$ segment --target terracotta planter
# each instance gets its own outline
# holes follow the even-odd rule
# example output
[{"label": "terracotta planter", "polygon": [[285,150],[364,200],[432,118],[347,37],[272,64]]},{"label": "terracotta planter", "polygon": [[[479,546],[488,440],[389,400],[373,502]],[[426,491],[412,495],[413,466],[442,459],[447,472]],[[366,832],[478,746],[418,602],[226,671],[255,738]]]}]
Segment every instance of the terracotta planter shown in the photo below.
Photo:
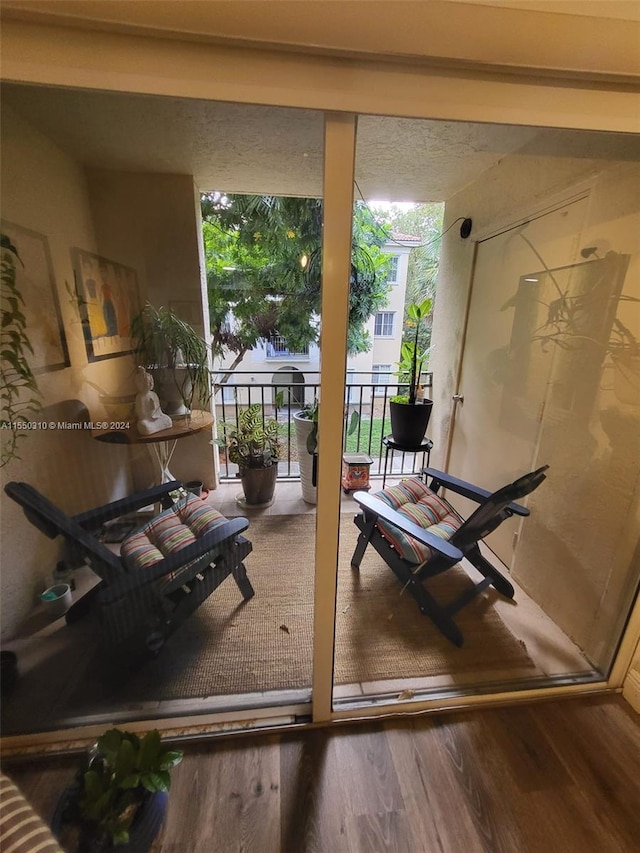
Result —
[{"label": "terracotta planter", "polygon": [[408,403],[390,402],[391,427],[393,439],[397,444],[407,448],[419,448],[427,429],[433,405],[432,400],[426,400],[412,405]]}]

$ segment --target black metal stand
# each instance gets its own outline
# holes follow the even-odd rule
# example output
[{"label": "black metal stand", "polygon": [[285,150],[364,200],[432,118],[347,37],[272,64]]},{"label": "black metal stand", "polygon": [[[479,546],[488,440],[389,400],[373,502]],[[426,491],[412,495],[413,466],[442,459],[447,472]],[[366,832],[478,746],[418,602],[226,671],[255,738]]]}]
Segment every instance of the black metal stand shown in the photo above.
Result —
[{"label": "black metal stand", "polygon": [[403,453],[403,466],[404,464],[404,454],[408,452],[413,453],[422,453],[422,462],[421,469],[425,467],[425,457],[427,468],[430,463],[430,453],[433,446],[433,441],[425,437],[418,447],[409,447],[402,445],[395,441],[391,435],[382,438],[382,443],[385,447],[385,457],[382,488],[385,488],[389,457],[391,451],[391,472],[393,472],[393,457],[396,450]]}]

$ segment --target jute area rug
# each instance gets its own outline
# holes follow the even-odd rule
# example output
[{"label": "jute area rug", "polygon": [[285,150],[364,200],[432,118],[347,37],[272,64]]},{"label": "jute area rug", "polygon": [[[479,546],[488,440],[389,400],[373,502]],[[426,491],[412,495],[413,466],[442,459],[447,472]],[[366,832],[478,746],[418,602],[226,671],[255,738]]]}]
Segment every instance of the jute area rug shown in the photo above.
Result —
[{"label": "jute area rug", "polygon": [[[159,656],[142,667],[122,688],[121,700],[165,700],[306,687],[311,686],[315,516],[268,516],[253,520],[247,534],[254,546],[245,564],[256,594],[244,604],[232,578],[225,581],[167,643]],[[466,639],[463,649],[448,642],[426,617],[422,616],[413,598],[401,592],[401,585],[373,548],[368,549],[358,573],[349,567],[358,532],[351,515],[341,519],[338,582],[335,684],[440,675],[534,667],[522,643],[510,633],[490,603],[496,593],[481,596],[457,615]],[[444,601],[470,582],[464,570],[457,567],[430,582],[432,591]]]}]

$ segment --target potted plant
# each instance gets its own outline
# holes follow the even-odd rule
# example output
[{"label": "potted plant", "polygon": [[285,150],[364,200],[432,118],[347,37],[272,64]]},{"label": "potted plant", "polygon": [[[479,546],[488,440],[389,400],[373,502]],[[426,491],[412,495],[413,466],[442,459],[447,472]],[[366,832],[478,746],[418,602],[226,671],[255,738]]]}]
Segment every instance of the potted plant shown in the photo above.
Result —
[{"label": "potted plant", "polygon": [[394,442],[407,448],[418,448],[424,438],[433,406],[432,401],[423,399],[421,392],[420,378],[426,353],[420,351],[418,341],[421,322],[427,318],[431,312],[432,300],[428,298],[419,304],[413,303],[408,306],[407,313],[409,318],[414,324],[414,332],[413,339],[402,343],[401,350],[401,359],[398,363],[398,374],[401,385],[408,385],[407,393],[393,396],[390,400],[391,429]]},{"label": "potted plant", "polygon": [[57,805],[52,821],[52,830],[68,850],[74,850],[78,853],[97,853],[117,848],[124,853],[147,853],[160,829],[166,812],[168,791],[171,783],[170,770],[182,760],[183,752],[164,748],[158,730],[151,731],[140,737],[133,733],[114,728],[104,733],[86,755],[84,765],[77,773],[74,783],[64,791]]},{"label": "potted plant", "polygon": [[[293,417],[296,431],[298,458],[303,499],[306,503],[317,504],[317,496],[316,479],[318,459],[318,426],[319,404],[316,397],[313,402],[305,404],[299,412],[295,413]],[[349,420],[348,435],[353,434],[357,428],[360,421],[359,413],[353,410]],[[345,409],[345,418],[349,410]]]},{"label": "potted plant", "polygon": [[274,418],[264,419],[261,404],[253,404],[238,413],[237,423],[220,422],[224,435],[216,440],[218,446],[226,448],[229,460],[238,466],[244,494],[244,503],[253,506],[268,505],[273,499],[277,476],[277,467],[281,449],[280,432],[280,424]]},{"label": "potted plant", "polygon": [[134,354],[138,363],[154,375],[155,386],[164,411],[173,417],[190,414],[194,400],[199,400],[201,405],[205,405],[210,401],[212,388],[211,373],[208,364],[208,351],[207,344],[191,325],[176,315],[172,309],[164,307],[157,308],[147,303],[140,313],[133,318],[131,324],[131,336],[134,342]]},{"label": "potted plant", "polygon": [[7,235],[0,236],[1,248],[1,335],[2,357],[0,365],[0,376],[2,388],[1,423],[5,429],[0,456],[0,467],[19,457],[17,446],[19,440],[28,434],[25,425],[40,408],[40,393],[36,379],[29,364],[29,355],[33,355],[33,349],[26,331],[26,320],[24,312],[24,300],[17,283],[17,263],[22,263],[17,250]]},{"label": "potted plant", "polygon": [[303,500],[308,503],[317,504],[316,474],[317,464],[318,403],[318,399],[314,398],[313,402],[305,404],[301,410],[293,415],[296,432],[298,460]]}]

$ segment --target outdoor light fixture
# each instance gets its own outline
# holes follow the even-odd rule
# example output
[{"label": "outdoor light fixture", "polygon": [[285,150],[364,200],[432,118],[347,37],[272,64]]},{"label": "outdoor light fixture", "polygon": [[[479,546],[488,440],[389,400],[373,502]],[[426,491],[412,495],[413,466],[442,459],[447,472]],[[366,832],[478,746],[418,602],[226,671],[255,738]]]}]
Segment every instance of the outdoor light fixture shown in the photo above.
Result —
[{"label": "outdoor light fixture", "polygon": [[308,257],[306,253],[303,253],[303,254],[300,259],[300,264],[303,269],[307,268],[308,261]]}]

